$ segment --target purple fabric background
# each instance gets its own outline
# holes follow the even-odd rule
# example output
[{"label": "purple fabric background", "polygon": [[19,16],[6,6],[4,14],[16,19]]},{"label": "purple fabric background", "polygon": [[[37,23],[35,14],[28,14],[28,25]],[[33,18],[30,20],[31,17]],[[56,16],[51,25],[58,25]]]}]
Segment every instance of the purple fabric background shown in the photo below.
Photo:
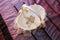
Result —
[{"label": "purple fabric background", "polygon": [[[13,37],[14,40],[16,36],[17,36],[16,29],[13,28],[13,23],[15,19],[18,16],[18,14],[15,8],[13,7],[16,6],[18,10],[19,10],[20,7],[22,6],[23,3],[26,3],[27,5],[31,5],[35,3],[43,6],[45,9],[47,11],[49,18],[51,18],[57,16],[58,14],[60,14],[60,0],[45,0],[45,1],[44,0],[0,0],[0,13],[2,16],[6,24],[6,23],[10,33],[11,33],[11,35]],[[38,35],[41,34],[41,35],[39,36],[38,40],[44,40],[45,37],[47,37],[47,39],[46,40],[51,40],[48,36],[46,36],[47,34],[41,28],[40,33],[39,32],[35,34]],[[57,28],[60,29],[59,25],[60,26],[60,22],[57,22],[58,20],[57,21],[55,21],[52,19],[53,23],[56,23],[57,22],[56,26],[57,25]],[[19,38],[22,38],[20,40],[23,40],[24,38],[26,38],[25,40],[29,40],[28,38],[24,37],[21,34]],[[52,38],[52,40],[56,40],[53,38],[54,36],[49,35]],[[34,40],[34,38],[33,37],[30,37],[30,40]],[[50,33],[48,32],[47,28],[46,30],[48,34]],[[56,34],[58,33],[58,36],[60,32],[58,31]],[[44,36],[42,34],[44,34],[45,37],[41,37]],[[60,20],[60,18],[58,17],[59,20]],[[47,25],[48,27],[47,27],[48,28],[49,26]],[[56,27],[55,28],[57,30]],[[39,39],[39,38],[41,38]],[[57,18],[56,19],[57,19]],[[49,23],[49,22],[48,22]],[[50,24],[49,24],[50,25]],[[54,27],[54,26],[53,26]],[[51,33],[52,34],[52,33]]]},{"label": "purple fabric background", "polygon": [[14,1],[9,2],[8,0],[0,0],[0,13],[2,16],[4,20],[8,27],[9,32],[10,32],[12,37],[15,38],[16,34],[16,31],[13,27],[13,22],[17,15],[18,15],[15,9],[12,4],[13,2]]}]

